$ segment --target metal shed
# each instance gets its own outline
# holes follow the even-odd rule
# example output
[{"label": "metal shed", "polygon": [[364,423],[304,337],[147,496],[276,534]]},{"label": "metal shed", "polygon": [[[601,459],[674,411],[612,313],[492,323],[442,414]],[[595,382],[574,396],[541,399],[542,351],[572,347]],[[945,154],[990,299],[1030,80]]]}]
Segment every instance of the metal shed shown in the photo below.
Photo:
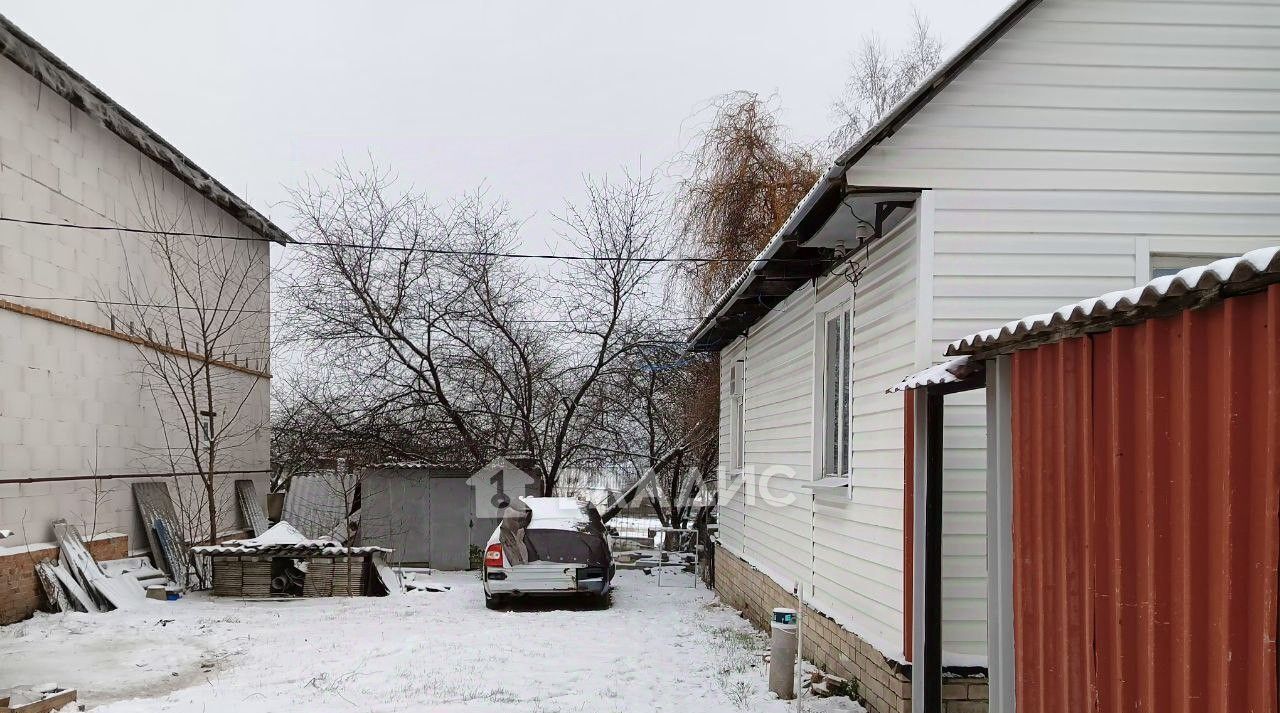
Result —
[{"label": "metal shed", "polygon": [[915,474],[916,504],[916,639],[924,654],[914,682],[926,711],[940,702],[938,652],[940,462],[944,400],[949,393],[985,387],[988,405],[989,651],[992,713],[1020,710],[1075,712],[1228,710],[1277,711],[1277,614],[1280,598],[1280,248],[1268,248],[1164,277],[1130,290],[1104,295],[957,340],[947,351],[955,360],[903,380],[916,405],[916,462],[926,466]]}]

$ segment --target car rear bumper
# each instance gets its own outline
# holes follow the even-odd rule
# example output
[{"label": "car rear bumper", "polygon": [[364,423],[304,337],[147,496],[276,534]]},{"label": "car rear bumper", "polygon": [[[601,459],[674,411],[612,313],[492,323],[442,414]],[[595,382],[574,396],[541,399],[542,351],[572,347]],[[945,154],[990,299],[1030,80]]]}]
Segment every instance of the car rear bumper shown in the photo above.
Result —
[{"label": "car rear bumper", "polygon": [[513,596],[558,596],[580,594],[594,594],[599,595],[607,593],[610,588],[610,584],[601,580],[580,582],[574,588],[545,588],[531,589],[507,585],[502,582],[486,582],[486,592],[490,595]]},{"label": "car rear bumper", "polygon": [[548,596],[580,594],[584,593],[602,595],[609,591],[611,585],[610,576],[585,576],[574,567],[539,567],[533,568],[526,565],[520,567],[485,570],[484,587],[487,594],[509,596]]}]

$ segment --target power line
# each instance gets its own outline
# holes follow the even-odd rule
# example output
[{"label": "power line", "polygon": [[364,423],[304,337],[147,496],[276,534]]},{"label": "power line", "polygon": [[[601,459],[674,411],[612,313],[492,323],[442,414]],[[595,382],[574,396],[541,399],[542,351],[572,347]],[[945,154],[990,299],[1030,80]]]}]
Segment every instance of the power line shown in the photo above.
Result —
[{"label": "power line", "polygon": [[259,469],[255,470],[230,470],[201,472],[197,471],[183,471],[159,473],[90,474],[55,476],[28,477],[0,479],[0,484],[25,484],[41,482],[79,481],[90,480],[94,481],[124,479],[145,478],[163,478],[197,476],[213,476],[265,474],[271,473],[271,469]]},{"label": "power line", "polygon": [[[24,300],[51,301],[62,301],[110,306],[128,306],[144,308],[187,310],[200,310],[212,312],[230,312],[250,314],[275,314],[271,310],[238,308],[200,307],[189,305],[177,305],[114,300],[59,296],[37,296],[0,292],[0,298]],[[584,320],[564,319],[521,318],[517,319],[504,320],[505,323],[524,324],[584,324]],[[490,322],[482,317],[457,315],[442,321],[483,322]],[[663,317],[660,321],[690,321],[704,319],[700,316],[685,316],[674,315]]]},{"label": "power line", "polygon": [[[672,257],[571,255],[550,253],[528,253],[382,245],[373,245],[356,243],[292,240],[288,245],[389,251],[394,252],[418,252],[435,255],[555,260],[566,261],[666,263],[710,264],[715,263],[752,263],[769,261],[783,261],[810,262],[809,258],[748,258],[677,256]],[[120,232],[147,235],[193,237],[241,241],[260,242],[264,238],[209,233],[161,230],[140,228],[62,223],[0,216],[0,222],[5,222],[46,227],[107,232]]]}]

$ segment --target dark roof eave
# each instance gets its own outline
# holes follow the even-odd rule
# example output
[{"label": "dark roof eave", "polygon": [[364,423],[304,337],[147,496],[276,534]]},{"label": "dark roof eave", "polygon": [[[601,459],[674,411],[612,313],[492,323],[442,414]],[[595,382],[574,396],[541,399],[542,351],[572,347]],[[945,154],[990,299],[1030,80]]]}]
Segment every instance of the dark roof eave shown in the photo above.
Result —
[{"label": "dark roof eave", "polygon": [[841,154],[835,161],[836,166],[846,171],[876,145],[890,137],[957,76],[1042,0],[1014,0],[997,17],[974,36],[960,51],[953,55],[909,94],[892,107],[881,119],[864,133],[855,144]]},{"label": "dark roof eave", "polygon": [[[726,338],[712,335],[718,324],[724,322],[724,312],[756,283],[764,278],[763,273],[777,264],[774,259],[786,245],[797,246],[809,238],[834,211],[843,196],[843,176],[841,171],[830,170],[816,182],[775,235],[750,265],[721,296],[714,307],[691,333],[685,349],[691,352],[716,352],[733,340],[741,330]],[[778,303],[784,295],[773,295]]]},{"label": "dark roof eave", "polygon": [[[824,184],[844,187],[844,174],[873,147],[891,136],[969,65],[1042,0],[1013,0],[1010,5],[910,94],[893,107],[852,146],[838,157],[834,164],[818,182],[759,256],[763,260],[772,257],[784,238],[794,232],[795,225],[808,218],[816,202],[815,192]],[[689,352],[717,352],[734,340],[737,335],[711,335],[715,322],[729,305],[740,296],[754,274],[769,263],[753,263],[725,293],[712,310],[691,334],[686,347]]]},{"label": "dark roof eave", "polygon": [[12,62],[74,106],[95,119],[101,124],[232,216],[245,227],[264,238],[283,245],[294,241],[288,234],[210,175],[145,124],[5,17],[0,14],[0,55]]}]

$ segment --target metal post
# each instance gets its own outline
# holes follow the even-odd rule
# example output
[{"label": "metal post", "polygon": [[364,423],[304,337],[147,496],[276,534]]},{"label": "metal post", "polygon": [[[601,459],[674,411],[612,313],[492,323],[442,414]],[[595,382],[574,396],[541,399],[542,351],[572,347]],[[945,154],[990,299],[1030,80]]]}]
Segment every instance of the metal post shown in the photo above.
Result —
[{"label": "metal post", "polygon": [[797,603],[796,618],[797,628],[796,639],[795,694],[796,708],[797,713],[801,713],[802,709],[803,690],[803,641],[804,607],[803,582],[797,584]]},{"label": "metal post", "polygon": [[925,610],[916,614],[924,619],[924,650],[915,653],[921,664],[917,670],[913,665],[913,675],[923,676],[923,711],[939,711],[941,704],[942,643],[941,634],[941,577],[943,474],[943,419],[944,397],[942,393],[928,392],[926,399],[926,459],[924,532],[916,535],[924,537],[925,543],[924,582],[923,582]]}]

